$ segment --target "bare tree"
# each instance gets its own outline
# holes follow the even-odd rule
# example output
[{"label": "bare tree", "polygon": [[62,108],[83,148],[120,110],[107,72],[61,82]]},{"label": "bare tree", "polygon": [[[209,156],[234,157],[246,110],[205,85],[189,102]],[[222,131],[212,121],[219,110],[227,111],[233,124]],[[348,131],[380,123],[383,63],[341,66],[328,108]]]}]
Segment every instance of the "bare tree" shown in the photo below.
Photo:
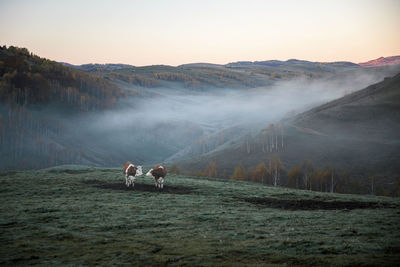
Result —
[{"label": "bare tree", "polygon": [[333,168],[331,168],[331,181],[330,185],[331,185],[330,189],[330,193],[334,193],[335,185],[336,187],[337,180],[335,181],[334,177],[335,173],[335,169]]},{"label": "bare tree", "polygon": [[311,180],[309,179],[310,173],[312,173],[314,169],[314,166],[311,160],[306,160],[302,163],[301,168],[303,176],[303,180],[304,188],[307,189],[311,190]]},{"label": "bare tree", "polygon": [[370,185],[370,194],[375,195],[375,175],[372,173],[371,173],[368,178]]},{"label": "bare tree", "polygon": [[270,164],[271,168],[270,169],[272,174],[273,180],[273,185],[276,186],[279,184],[280,178],[280,174],[283,169],[284,171],[284,167],[281,161],[277,155],[274,155],[270,160]]}]

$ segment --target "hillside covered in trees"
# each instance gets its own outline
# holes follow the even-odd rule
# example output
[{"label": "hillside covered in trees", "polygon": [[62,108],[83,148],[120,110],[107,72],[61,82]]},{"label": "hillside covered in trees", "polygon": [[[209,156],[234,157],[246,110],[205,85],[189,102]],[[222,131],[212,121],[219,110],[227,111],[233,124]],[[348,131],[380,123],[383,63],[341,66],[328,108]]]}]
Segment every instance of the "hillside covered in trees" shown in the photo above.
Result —
[{"label": "hillside covered in trees", "polygon": [[34,55],[24,48],[2,46],[0,50],[0,122],[1,168],[10,168],[27,169],[66,163],[73,163],[84,162],[85,152],[78,146],[60,145],[65,127],[66,117],[113,108],[119,99],[137,95],[134,91],[124,91],[112,83],[100,77],[89,75],[82,71],[66,67],[61,64]]},{"label": "hillside covered in trees", "polygon": [[100,77],[89,75],[82,71],[66,67],[61,64],[34,55],[24,48],[9,47],[0,47],[0,100],[11,105],[27,106],[28,105],[42,104],[64,105],[71,109],[76,109],[84,111],[101,109],[112,107],[118,98],[127,95],[122,90],[112,83]]}]

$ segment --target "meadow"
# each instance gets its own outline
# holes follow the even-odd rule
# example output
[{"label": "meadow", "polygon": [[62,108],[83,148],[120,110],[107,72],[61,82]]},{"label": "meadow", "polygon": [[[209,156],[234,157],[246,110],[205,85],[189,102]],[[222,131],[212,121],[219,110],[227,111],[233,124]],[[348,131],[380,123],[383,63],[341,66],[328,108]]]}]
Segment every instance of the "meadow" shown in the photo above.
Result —
[{"label": "meadow", "polygon": [[178,265],[211,265],[228,266],[243,265],[346,266],[394,266],[400,262],[400,199],[384,197],[322,193],[268,186],[247,182],[173,175],[168,174],[163,191],[157,190],[150,178],[138,177],[134,188],[126,189],[124,177],[119,169],[81,168],[54,168],[40,171],[12,171],[0,173],[0,265]]}]

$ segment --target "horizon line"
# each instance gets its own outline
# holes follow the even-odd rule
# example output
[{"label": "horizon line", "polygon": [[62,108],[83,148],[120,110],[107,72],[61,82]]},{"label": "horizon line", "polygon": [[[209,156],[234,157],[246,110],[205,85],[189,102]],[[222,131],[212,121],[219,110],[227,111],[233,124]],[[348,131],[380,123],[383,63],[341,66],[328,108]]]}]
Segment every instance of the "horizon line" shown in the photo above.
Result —
[{"label": "horizon line", "polygon": [[383,58],[400,57],[400,55],[381,56],[361,62],[355,62],[347,60],[323,61],[314,61],[305,59],[293,58],[287,58],[286,60],[280,59],[273,59],[255,60],[253,61],[249,60],[245,60],[231,61],[227,63],[198,62],[193,62],[180,64],[176,65],[159,63],[159,64],[140,65],[136,65],[129,63],[117,62],[119,63],[110,62],[102,63],[94,62],[78,64],[74,63],[71,63],[67,61],[59,60],[52,59],[48,57],[42,56],[33,52],[29,48],[13,45],[7,45],[5,44],[0,46],[8,48],[13,47],[23,49],[27,49],[31,53],[36,56],[54,61],[61,64],[67,64],[75,66],[90,65],[109,65],[113,64],[118,65],[127,65],[135,67],[161,66],[165,66],[176,67],[187,65],[202,64],[215,65],[224,66],[229,64],[247,62],[251,63],[262,62],[275,61],[286,62],[291,60],[304,61],[312,63],[317,63],[324,64],[344,62],[348,63],[352,63],[358,65]]}]

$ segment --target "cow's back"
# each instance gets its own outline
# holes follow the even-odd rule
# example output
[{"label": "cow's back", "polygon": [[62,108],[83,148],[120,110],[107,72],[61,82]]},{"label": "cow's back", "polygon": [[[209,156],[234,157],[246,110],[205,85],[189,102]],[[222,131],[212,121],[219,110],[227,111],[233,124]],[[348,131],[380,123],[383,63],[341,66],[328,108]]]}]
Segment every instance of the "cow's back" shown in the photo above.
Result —
[{"label": "cow's back", "polygon": [[129,165],[133,163],[129,162],[128,160],[126,163],[125,162],[122,170],[124,175],[125,173],[126,175],[126,171]]},{"label": "cow's back", "polygon": [[136,175],[137,167],[130,162],[129,161],[124,164],[123,173],[127,176],[134,176]]},{"label": "cow's back", "polygon": [[165,167],[159,164],[155,165],[157,166],[154,166],[152,173],[153,176],[157,179],[161,177],[161,178],[165,178],[167,173],[167,171]]}]

